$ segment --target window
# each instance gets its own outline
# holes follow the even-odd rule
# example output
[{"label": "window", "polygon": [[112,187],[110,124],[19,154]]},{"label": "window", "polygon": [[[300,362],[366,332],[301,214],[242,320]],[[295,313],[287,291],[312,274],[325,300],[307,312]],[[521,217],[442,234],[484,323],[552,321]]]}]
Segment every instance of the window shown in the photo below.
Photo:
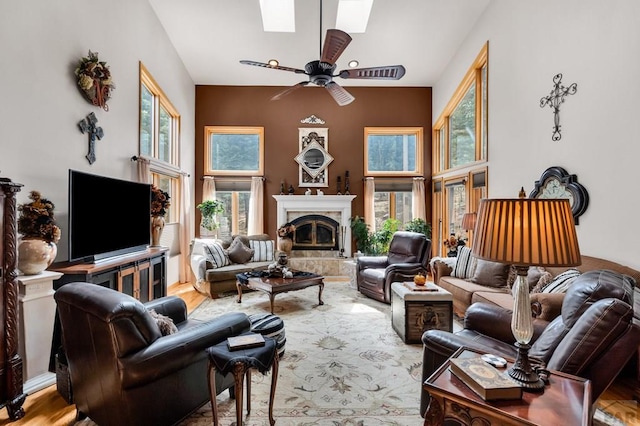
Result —
[{"label": "window", "polygon": [[376,190],[374,197],[375,215],[376,230],[382,229],[382,223],[387,219],[391,218],[396,219],[402,224],[404,224],[412,220],[412,195],[411,191],[397,191],[393,192],[381,191]]},{"label": "window", "polygon": [[480,199],[486,197],[488,193],[487,183],[488,119],[488,44],[485,44],[440,116],[436,121],[433,128],[433,146],[432,157],[433,175],[432,202],[434,227],[433,240],[435,250],[433,255],[445,255],[443,242],[451,233],[461,238],[465,239],[469,236],[461,227],[462,217],[465,213],[476,212]]},{"label": "window", "polygon": [[220,222],[219,237],[230,237],[233,235],[246,235],[248,232],[248,216],[250,192],[249,190],[244,191],[216,190],[216,198],[224,203],[224,212],[218,215]]},{"label": "window", "polygon": [[471,165],[477,162],[486,161],[487,157],[488,129],[488,44],[485,44],[443,112],[434,125],[433,134],[433,169],[435,173]]},{"label": "window", "polygon": [[263,175],[264,163],[264,129],[260,127],[241,127],[205,126],[205,174],[219,176],[223,175],[242,176],[252,176]]},{"label": "window", "polygon": [[177,199],[179,194],[178,190],[179,162],[178,154],[179,150],[180,115],[146,68],[140,62],[140,118],[139,154],[151,160],[150,165],[153,184],[169,194],[171,201],[171,205],[165,218],[169,223],[178,221],[178,206]]},{"label": "window", "polygon": [[364,131],[365,144],[364,149],[365,157],[364,172],[365,176],[422,176],[423,170],[422,154],[423,138],[423,128],[383,128],[367,127]]}]

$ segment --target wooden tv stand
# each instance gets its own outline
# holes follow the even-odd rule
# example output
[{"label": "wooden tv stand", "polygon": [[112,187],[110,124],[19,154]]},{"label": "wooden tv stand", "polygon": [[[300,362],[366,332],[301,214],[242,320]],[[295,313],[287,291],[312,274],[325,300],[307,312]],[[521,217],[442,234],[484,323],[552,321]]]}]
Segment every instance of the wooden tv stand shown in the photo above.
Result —
[{"label": "wooden tv stand", "polygon": [[143,252],[122,256],[112,260],[107,260],[96,264],[92,263],[63,263],[51,266],[49,270],[65,274],[56,281],[54,286],[56,290],[65,284],[72,282],[88,282],[104,286],[124,293],[134,297],[142,302],[146,302],[166,295],[166,254],[169,248],[160,247],[156,248],[150,248]]}]

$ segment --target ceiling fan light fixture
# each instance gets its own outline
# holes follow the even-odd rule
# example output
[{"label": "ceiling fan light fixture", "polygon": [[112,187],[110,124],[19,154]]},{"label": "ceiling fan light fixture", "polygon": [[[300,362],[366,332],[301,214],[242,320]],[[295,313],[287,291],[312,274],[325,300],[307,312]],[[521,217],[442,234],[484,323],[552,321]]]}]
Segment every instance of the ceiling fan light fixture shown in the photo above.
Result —
[{"label": "ceiling fan light fixture", "polygon": [[359,64],[360,63],[356,60],[352,60],[350,61],[349,61],[348,65],[350,68],[354,68],[358,66]]},{"label": "ceiling fan light fixture", "polygon": [[368,22],[373,2],[373,0],[340,0],[338,6],[336,22],[336,28],[340,29],[348,33],[362,33],[366,32]]},{"label": "ceiling fan light fixture", "polygon": [[295,15],[294,0],[259,0],[263,24],[263,30],[266,32],[295,32]]}]

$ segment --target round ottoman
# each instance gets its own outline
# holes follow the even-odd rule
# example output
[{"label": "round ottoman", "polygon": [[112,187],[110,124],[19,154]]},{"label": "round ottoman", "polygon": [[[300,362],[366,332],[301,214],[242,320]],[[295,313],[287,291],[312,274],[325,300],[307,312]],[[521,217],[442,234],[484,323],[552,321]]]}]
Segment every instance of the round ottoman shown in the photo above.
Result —
[{"label": "round ottoman", "polygon": [[258,314],[250,315],[249,317],[251,324],[251,331],[272,338],[276,340],[278,356],[281,357],[284,353],[286,340],[283,320],[278,316],[268,313]]}]

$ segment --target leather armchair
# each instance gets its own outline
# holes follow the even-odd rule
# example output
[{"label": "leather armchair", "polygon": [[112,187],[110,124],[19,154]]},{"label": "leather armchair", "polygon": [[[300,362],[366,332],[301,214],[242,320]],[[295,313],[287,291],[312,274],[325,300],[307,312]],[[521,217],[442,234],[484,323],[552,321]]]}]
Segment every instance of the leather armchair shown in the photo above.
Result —
[{"label": "leather armchair", "polygon": [[398,281],[412,281],[414,275],[421,271],[426,272],[430,256],[431,242],[424,234],[405,231],[399,231],[394,234],[390,243],[389,252],[387,256],[360,256],[357,260],[357,287],[362,294],[379,301],[389,304],[391,303],[391,283]]},{"label": "leather armchair", "polygon": [[[182,299],[172,296],[157,299],[144,305],[132,297],[102,286],[86,283],[70,283],[61,287],[54,295],[61,324],[63,348],[66,354],[78,419],[88,416],[100,426],[119,425],[174,425],[210,400],[208,385],[208,357],[205,349],[250,329],[250,322],[246,314],[238,312],[225,314],[209,321],[188,319],[186,305]],[[156,322],[146,310],[153,308],[157,313],[171,317],[178,329],[175,333],[163,336]],[[233,386],[233,377],[216,376],[217,393]]]},{"label": "leather armchair", "polygon": [[[531,362],[551,370],[559,371],[589,379],[592,383],[592,402],[594,402],[616,377],[636,352],[640,343],[640,327],[633,323],[633,296],[635,281],[629,276],[606,270],[588,271],[577,278],[568,290],[562,302],[561,314],[550,322],[534,319],[534,335],[529,353]],[[511,311],[497,306],[483,303],[475,303],[466,311],[463,329],[455,334],[432,329],[424,333],[422,339],[424,344],[423,361],[423,382],[459,348],[466,347],[512,359],[516,358],[515,340],[510,329]],[[424,415],[429,403],[429,393],[422,390],[420,413]]]}]

